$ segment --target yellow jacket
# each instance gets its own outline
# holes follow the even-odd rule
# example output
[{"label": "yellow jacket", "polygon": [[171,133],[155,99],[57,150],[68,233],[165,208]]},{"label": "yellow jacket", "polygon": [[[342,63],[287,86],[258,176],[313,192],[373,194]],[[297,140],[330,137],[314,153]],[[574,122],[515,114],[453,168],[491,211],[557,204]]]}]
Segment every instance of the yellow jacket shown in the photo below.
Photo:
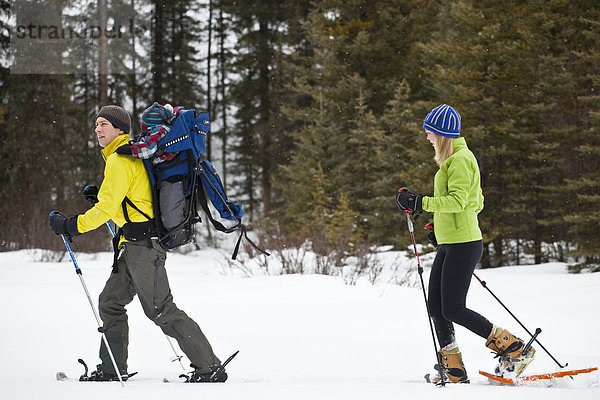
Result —
[{"label": "yellow jacket", "polygon": [[[78,216],[77,223],[77,228],[80,233],[88,232],[99,227],[109,220],[113,220],[120,228],[126,223],[122,207],[122,203],[125,197],[129,198],[133,204],[150,217],[153,217],[153,207],[150,181],[142,161],[127,155],[120,155],[115,152],[118,147],[128,143],[129,137],[126,133],[114,139],[111,143],[102,150],[102,154],[106,162],[103,181],[98,194],[98,202],[93,207],[83,214]],[[148,219],[131,207],[127,206],[127,211],[129,218],[132,222],[144,222]]]}]

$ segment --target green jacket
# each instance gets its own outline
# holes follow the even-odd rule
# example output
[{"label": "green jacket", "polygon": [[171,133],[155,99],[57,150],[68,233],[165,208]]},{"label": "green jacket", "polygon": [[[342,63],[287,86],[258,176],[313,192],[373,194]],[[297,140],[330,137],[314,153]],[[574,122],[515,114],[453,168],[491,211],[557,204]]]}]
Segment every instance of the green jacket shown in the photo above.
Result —
[{"label": "green jacket", "polygon": [[434,197],[424,196],[422,202],[423,210],[434,213],[434,230],[438,244],[445,244],[462,243],[481,240],[482,236],[478,223],[477,215],[483,209],[484,201],[480,183],[480,173],[476,158],[468,148],[464,137],[453,140],[453,153],[441,166],[435,176],[434,183]]}]

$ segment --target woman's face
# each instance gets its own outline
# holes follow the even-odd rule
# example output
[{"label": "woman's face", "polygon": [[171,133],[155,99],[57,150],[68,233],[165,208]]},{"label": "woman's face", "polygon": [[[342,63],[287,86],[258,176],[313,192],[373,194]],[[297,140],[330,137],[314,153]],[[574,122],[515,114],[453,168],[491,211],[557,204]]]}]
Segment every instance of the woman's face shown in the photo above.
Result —
[{"label": "woman's face", "polygon": [[430,131],[426,131],[427,135],[427,139],[432,145],[435,149],[435,140],[434,133]]}]

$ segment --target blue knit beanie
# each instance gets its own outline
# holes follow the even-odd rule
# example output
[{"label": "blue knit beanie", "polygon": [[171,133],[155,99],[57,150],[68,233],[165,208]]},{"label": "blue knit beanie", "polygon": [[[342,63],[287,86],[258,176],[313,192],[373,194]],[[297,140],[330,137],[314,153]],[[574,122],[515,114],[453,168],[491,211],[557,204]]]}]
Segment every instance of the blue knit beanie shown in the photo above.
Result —
[{"label": "blue knit beanie", "polygon": [[461,120],[460,114],[452,107],[446,104],[442,104],[431,111],[426,117],[423,124],[423,128],[428,131],[430,131],[438,135],[450,138],[460,138]]},{"label": "blue knit beanie", "polygon": [[167,104],[164,106],[156,102],[155,102],[143,112],[140,122],[141,128],[143,132],[147,132],[158,126],[159,127],[165,124],[172,125],[175,118],[174,108],[169,104]]}]

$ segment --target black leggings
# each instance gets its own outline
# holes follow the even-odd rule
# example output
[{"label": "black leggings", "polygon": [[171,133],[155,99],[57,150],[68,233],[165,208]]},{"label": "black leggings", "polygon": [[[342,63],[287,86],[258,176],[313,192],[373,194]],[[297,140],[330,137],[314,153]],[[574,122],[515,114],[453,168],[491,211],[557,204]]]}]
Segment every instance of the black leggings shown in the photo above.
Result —
[{"label": "black leggings", "polygon": [[488,337],[492,329],[492,324],[484,317],[466,307],[466,298],[473,272],[482,255],[483,245],[482,240],[472,242],[453,244],[445,244],[439,245],[431,271],[429,282],[428,296],[429,308],[441,349],[455,341],[455,334],[453,322],[463,326],[471,331],[484,338]]}]

